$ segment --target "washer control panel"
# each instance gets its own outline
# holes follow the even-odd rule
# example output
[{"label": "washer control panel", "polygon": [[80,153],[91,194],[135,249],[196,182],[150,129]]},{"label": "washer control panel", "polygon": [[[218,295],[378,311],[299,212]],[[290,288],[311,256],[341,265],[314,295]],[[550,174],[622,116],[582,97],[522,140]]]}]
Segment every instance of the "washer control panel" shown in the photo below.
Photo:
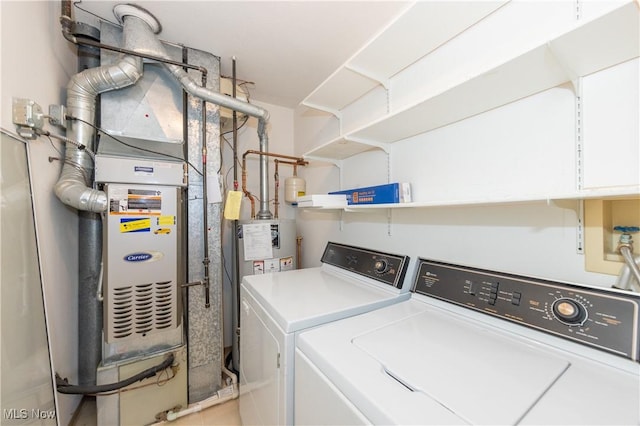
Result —
[{"label": "washer control panel", "polygon": [[639,332],[640,322],[640,294],[582,287],[577,285],[550,281],[427,260],[419,259],[418,269],[412,290],[417,293],[443,300],[598,348],[638,361],[640,356]]},{"label": "washer control panel", "polygon": [[397,288],[401,288],[405,277],[409,262],[409,257],[405,256],[386,253],[330,242],[328,242],[322,257],[321,262],[329,264],[353,272]]}]

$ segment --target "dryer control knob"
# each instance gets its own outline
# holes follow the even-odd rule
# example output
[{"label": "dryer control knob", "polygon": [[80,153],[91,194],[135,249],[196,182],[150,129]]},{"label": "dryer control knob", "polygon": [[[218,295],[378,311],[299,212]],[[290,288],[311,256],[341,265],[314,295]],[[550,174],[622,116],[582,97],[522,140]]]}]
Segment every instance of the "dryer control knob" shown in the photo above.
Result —
[{"label": "dryer control knob", "polygon": [[386,272],[390,269],[389,268],[388,262],[384,259],[378,259],[374,264],[374,269],[376,273],[381,274]]},{"label": "dryer control knob", "polygon": [[554,316],[560,321],[571,326],[582,325],[587,318],[587,312],[582,304],[572,299],[566,298],[560,298],[554,302],[552,308]]}]

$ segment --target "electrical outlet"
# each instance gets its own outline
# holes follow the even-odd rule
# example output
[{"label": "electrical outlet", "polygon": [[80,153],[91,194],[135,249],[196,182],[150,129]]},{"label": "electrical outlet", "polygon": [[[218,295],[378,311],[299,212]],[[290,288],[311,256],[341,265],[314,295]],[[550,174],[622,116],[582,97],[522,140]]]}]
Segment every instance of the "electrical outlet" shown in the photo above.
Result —
[{"label": "electrical outlet", "polygon": [[36,138],[35,130],[42,130],[44,123],[44,115],[40,106],[35,102],[29,99],[19,98],[13,98],[13,106],[12,113],[13,123],[18,127],[18,133],[25,137],[32,139]]}]

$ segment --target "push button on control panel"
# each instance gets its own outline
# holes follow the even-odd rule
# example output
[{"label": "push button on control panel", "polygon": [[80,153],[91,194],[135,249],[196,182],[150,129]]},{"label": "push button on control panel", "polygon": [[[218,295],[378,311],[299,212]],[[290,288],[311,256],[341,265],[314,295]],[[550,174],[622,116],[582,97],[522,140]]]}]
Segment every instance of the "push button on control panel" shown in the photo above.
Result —
[{"label": "push button on control panel", "polygon": [[519,306],[521,301],[521,293],[519,292],[513,292],[511,302],[514,305]]},{"label": "push button on control panel", "polygon": [[476,291],[477,287],[476,283],[472,281],[469,281],[468,284],[468,293],[471,295],[476,295]]},{"label": "push button on control panel", "polygon": [[490,288],[490,294],[488,302],[491,305],[495,305],[497,300],[498,287],[498,283],[491,283]]}]

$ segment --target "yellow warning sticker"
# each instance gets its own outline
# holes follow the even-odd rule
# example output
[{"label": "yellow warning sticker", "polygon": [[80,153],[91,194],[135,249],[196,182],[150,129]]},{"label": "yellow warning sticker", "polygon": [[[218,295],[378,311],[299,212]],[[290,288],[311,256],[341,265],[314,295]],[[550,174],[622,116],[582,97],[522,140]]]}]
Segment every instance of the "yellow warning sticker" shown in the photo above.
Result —
[{"label": "yellow warning sticker", "polygon": [[158,225],[174,225],[175,223],[175,216],[173,215],[164,215],[159,217],[158,218]]},{"label": "yellow warning sticker", "polygon": [[141,231],[144,230],[150,230],[151,224],[151,218],[143,218],[141,219],[132,220],[126,221],[121,221],[120,226],[120,231],[121,233]]}]

